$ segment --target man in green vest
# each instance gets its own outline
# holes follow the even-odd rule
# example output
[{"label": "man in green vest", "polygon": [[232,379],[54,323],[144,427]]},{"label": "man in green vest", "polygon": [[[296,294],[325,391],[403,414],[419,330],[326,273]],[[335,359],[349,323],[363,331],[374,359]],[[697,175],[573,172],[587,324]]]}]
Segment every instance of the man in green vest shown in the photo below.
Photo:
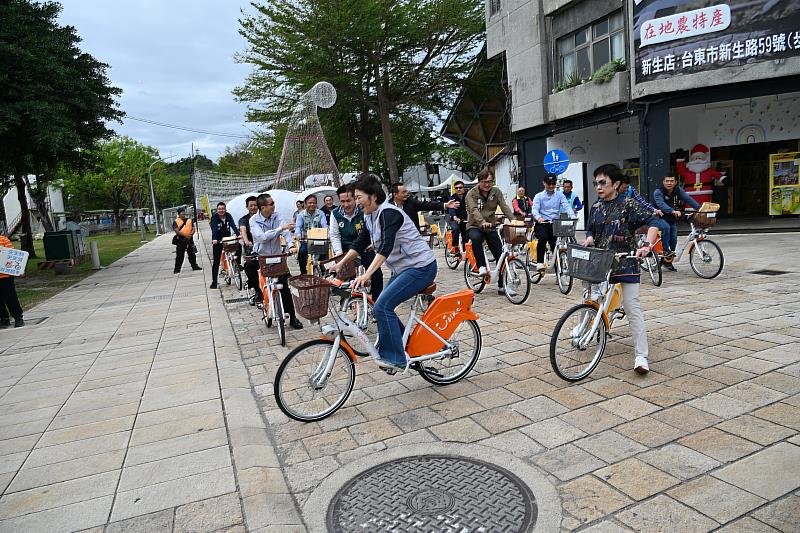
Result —
[{"label": "man in green vest", "polygon": [[[349,251],[352,243],[356,240],[359,233],[364,230],[364,217],[362,211],[356,206],[352,189],[347,185],[343,185],[336,190],[341,204],[332,210],[329,233],[334,255],[338,256]],[[374,302],[383,289],[383,274],[379,268],[371,277],[371,295]],[[375,256],[374,251],[369,249],[360,256],[361,263],[367,269]]]}]

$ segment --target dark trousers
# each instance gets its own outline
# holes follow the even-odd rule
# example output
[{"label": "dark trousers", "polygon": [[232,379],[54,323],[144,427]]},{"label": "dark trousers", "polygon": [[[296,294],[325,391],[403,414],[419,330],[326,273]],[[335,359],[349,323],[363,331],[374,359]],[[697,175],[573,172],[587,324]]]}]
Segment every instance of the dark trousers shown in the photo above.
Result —
[{"label": "dark trousers", "polygon": [[459,244],[462,239],[465,243],[467,238],[466,222],[464,220],[460,223],[455,222],[454,220],[450,220],[449,223],[451,229],[452,237],[452,241],[453,247],[457,249],[459,248]]},{"label": "dark trousers", "polygon": [[[373,300],[373,302],[377,300],[383,290],[383,274],[381,269],[379,267],[370,278],[371,284],[370,294]],[[375,251],[369,250],[361,254],[361,264],[368,269],[375,257]]]},{"label": "dark trousers", "polygon": [[468,237],[472,244],[473,252],[478,267],[487,266],[483,245],[484,240],[487,242],[494,261],[496,262],[502,253],[502,243],[500,238],[495,230],[484,230],[477,228],[470,228],[468,231]]},{"label": "dark trousers", "polygon": [[9,314],[16,319],[23,319],[23,312],[18,299],[15,286],[15,281],[13,277],[0,278],[0,319],[4,322],[9,320]]},{"label": "dark trousers", "polygon": [[212,250],[213,263],[212,264],[212,284],[217,284],[221,260],[221,256],[223,249],[223,243],[218,243],[213,245]]},{"label": "dark trousers", "polygon": [[196,255],[191,245],[193,240],[189,239],[181,239],[176,247],[176,258],[174,270],[175,272],[179,272],[181,270],[184,260],[185,255],[188,255],[189,262],[192,268],[198,268],[196,260]]},{"label": "dark trousers", "polygon": [[249,260],[244,263],[244,269],[247,279],[248,283],[248,287],[258,293],[259,288],[258,283],[258,275],[259,263],[257,259],[253,260]]},{"label": "dark trousers", "polygon": [[[301,274],[307,274],[308,250],[307,242],[301,242],[299,247],[297,256],[300,270]],[[319,255],[318,258],[319,261],[323,261],[328,258],[324,255]]]},{"label": "dark trousers", "polygon": [[537,246],[537,263],[545,263],[546,246],[549,242],[551,251],[555,251],[556,241],[553,230],[553,223],[537,223],[534,229],[536,238],[538,239]]}]

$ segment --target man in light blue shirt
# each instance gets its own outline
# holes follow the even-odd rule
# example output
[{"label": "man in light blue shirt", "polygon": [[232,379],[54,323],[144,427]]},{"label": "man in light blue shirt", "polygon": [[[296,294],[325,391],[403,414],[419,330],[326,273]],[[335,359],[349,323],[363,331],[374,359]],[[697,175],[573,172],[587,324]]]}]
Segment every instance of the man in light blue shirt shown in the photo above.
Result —
[{"label": "man in light blue shirt", "polygon": [[535,195],[533,202],[532,212],[534,219],[538,222],[534,229],[538,241],[537,246],[537,270],[544,270],[544,259],[546,252],[546,246],[549,242],[551,251],[555,250],[556,240],[553,231],[552,220],[558,220],[561,212],[567,213],[571,219],[575,219],[576,215],[569,201],[562,192],[556,190],[557,178],[555,174],[548,173],[543,180],[544,190]]}]

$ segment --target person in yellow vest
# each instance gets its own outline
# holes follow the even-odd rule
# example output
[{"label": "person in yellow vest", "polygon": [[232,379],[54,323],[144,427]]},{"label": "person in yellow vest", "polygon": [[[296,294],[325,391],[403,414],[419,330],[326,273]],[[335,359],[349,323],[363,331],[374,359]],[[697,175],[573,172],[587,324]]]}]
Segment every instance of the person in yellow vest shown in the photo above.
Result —
[{"label": "person in yellow vest", "polygon": [[[14,278],[6,274],[0,274],[0,328],[5,328],[10,326],[10,319],[9,315],[15,319],[14,327],[20,327],[24,326],[23,311],[19,302],[16,291]],[[11,241],[4,235],[0,233],[0,246],[13,248]]]},{"label": "person in yellow vest", "polygon": [[183,264],[185,255],[188,254],[189,262],[193,270],[201,270],[196,261],[196,251],[193,239],[196,229],[192,219],[187,217],[185,208],[178,208],[178,217],[173,223],[172,227],[175,234],[172,241],[176,248],[176,260],[174,269],[174,273],[179,273]]}]

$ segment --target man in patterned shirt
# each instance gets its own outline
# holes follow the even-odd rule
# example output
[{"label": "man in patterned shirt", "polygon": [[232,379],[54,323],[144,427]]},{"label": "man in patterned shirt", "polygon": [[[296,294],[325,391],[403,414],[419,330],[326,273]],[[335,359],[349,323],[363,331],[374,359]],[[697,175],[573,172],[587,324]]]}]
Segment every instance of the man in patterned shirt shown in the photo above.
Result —
[{"label": "man in patterned shirt", "polygon": [[[600,199],[592,205],[587,223],[586,240],[581,244],[611,250],[617,253],[628,253],[635,248],[635,230],[644,225],[648,226],[647,238],[644,246],[636,251],[636,257],[645,257],[649,252],[658,235],[655,216],[639,202],[620,194],[617,189],[622,178],[622,172],[616,165],[608,164],[598,167],[594,172],[595,180],[593,184]],[[621,283],[624,309],[629,321],[633,339],[635,356],[634,371],[643,374],[649,372],[648,357],[648,345],[644,317],[639,299],[640,279],[639,262],[634,258],[625,258],[612,266],[611,283]]]}]

